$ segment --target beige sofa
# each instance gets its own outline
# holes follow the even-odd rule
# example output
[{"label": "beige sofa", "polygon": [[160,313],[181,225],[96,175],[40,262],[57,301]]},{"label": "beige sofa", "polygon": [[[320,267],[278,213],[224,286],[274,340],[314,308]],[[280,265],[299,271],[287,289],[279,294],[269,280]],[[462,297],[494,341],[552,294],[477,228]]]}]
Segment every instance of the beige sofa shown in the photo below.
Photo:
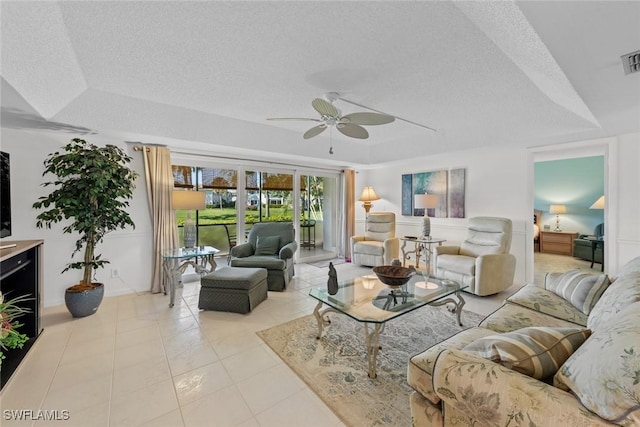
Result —
[{"label": "beige sofa", "polygon": [[[526,285],[506,300],[503,306],[483,320],[478,326],[465,330],[411,358],[408,367],[408,383],[414,390],[410,397],[413,425],[418,426],[560,426],[640,425],[640,256],[627,263],[610,284],[606,275],[582,274],[578,271],[546,274],[544,286]],[[533,332],[555,334],[565,333],[563,337],[546,343],[526,341]],[[543,350],[529,348],[540,344]]]}]

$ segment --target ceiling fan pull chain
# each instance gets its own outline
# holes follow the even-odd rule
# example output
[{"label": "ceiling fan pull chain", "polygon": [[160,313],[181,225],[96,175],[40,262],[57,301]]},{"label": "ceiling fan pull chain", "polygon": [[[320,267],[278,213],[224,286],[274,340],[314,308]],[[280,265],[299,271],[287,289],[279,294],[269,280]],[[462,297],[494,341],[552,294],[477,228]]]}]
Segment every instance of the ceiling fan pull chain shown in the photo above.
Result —
[{"label": "ceiling fan pull chain", "polygon": [[334,154],[333,151],[332,134],[332,127],[330,127],[330,145],[329,154],[333,155]]}]

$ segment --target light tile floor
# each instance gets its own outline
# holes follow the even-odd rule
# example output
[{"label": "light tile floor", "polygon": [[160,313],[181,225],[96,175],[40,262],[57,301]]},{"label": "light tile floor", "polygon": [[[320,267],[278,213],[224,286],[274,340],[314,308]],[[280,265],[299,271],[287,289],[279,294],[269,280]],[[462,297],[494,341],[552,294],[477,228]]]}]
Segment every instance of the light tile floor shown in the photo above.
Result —
[{"label": "light tile floor", "polygon": [[[326,285],[327,269],[298,263],[295,278],[285,292],[269,292],[269,298],[248,315],[198,310],[199,280],[188,282],[177,291],[175,307],[169,309],[167,295],[145,293],[105,298],[96,314],[82,319],[72,319],[64,306],[45,308],[43,319],[44,332],[1,394],[2,426],[152,426],[156,427],[203,426],[340,426],[344,425],[332,412],[264,343],[254,332],[312,313],[316,301],[308,296],[309,287]],[[520,286],[491,297],[480,298],[465,294],[466,309],[482,314],[488,314],[497,308],[507,296]],[[6,413],[12,410],[34,410],[31,417],[53,415],[62,418],[68,413],[69,420],[12,420]],[[340,280],[371,273],[370,269],[340,263],[336,267]]]}]

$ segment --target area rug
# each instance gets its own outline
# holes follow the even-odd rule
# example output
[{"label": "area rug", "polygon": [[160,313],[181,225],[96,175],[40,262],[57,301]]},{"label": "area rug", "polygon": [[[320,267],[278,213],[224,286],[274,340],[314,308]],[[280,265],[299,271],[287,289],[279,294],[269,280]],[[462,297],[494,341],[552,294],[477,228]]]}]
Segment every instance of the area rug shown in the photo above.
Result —
[{"label": "area rug", "polygon": [[330,262],[334,265],[342,264],[346,262],[344,258],[335,258],[330,260],[326,260],[310,263],[307,264],[320,268],[324,268],[328,267]]},{"label": "area rug", "polygon": [[330,312],[331,324],[324,328],[322,339],[316,340],[317,322],[312,314],[257,333],[310,388],[329,406],[346,426],[411,426],[409,395],[411,390],[406,381],[407,364],[410,357],[464,329],[477,325],[484,317],[472,312],[462,311],[463,328],[457,325],[454,315],[444,307],[423,307],[387,323],[380,337],[380,349],[377,360],[377,378],[371,380],[367,374],[367,363],[363,325],[344,315]]}]

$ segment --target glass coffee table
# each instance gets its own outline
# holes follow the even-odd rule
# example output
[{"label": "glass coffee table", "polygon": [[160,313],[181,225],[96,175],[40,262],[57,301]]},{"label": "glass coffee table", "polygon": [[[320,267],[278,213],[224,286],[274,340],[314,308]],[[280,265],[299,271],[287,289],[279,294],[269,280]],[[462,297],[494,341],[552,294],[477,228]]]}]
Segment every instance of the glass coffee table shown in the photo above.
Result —
[{"label": "glass coffee table", "polygon": [[[468,287],[455,281],[428,277],[416,273],[406,285],[398,287],[388,286],[379,281],[377,275],[373,274],[339,282],[339,291],[334,295],[329,295],[326,286],[311,289],[309,295],[318,301],[313,313],[317,321],[318,327],[317,339],[320,339],[325,325],[331,323],[326,313],[331,312],[341,313],[364,324],[369,378],[376,378],[376,364],[379,347],[379,335],[383,332],[386,322],[425,306],[437,306],[448,305],[449,311],[455,313],[458,324],[462,327],[461,318],[462,307],[466,304],[461,294],[461,290]],[[368,331],[371,324],[372,332]],[[321,310],[324,305],[328,306]]]}]

